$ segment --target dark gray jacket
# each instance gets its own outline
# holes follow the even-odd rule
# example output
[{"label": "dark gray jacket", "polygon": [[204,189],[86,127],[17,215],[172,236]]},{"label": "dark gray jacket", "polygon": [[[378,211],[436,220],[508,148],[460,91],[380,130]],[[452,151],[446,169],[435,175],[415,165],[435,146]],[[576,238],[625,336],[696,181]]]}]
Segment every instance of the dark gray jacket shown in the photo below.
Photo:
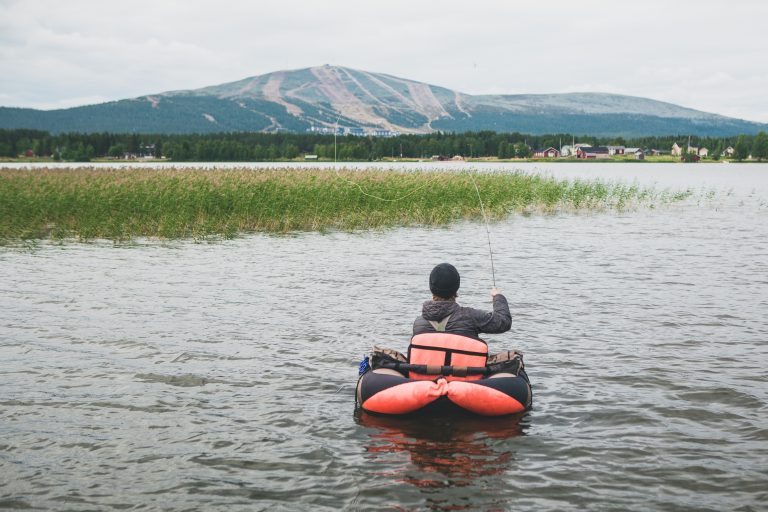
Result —
[{"label": "dark gray jacket", "polygon": [[493,312],[464,307],[453,301],[437,301],[429,300],[423,303],[422,316],[415,320],[413,328],[413,335],[432,332],[437,332],[430,321],[440,322],[449,315],[451,315],[445,327],[445,332],[462,335],[478,339],[480,333],[502,333],[508,331],[511,327],[511,315],[506,298],[499,293],[493,299]]}]

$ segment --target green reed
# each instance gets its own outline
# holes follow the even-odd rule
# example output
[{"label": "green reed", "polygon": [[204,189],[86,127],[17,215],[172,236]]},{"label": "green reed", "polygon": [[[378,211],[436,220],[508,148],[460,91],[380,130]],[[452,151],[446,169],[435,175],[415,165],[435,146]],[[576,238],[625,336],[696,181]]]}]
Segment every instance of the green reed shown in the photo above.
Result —
[{"label": "green reed", "polygon": [[481,209],[472,179],[477,183],[489,219],[500,219],[514,212],[621,208],[660,197],[653,190],[596,181],[570,181],[520,173],[405,172],[381,170],[342,171],[288,168],[265,170],[228,170],[78,169],[0,170],[0,239],[70,238],[124,240],[139,236],[170,238],[232,237],[244,232],[275,232],[369,229],[402,225],[446,225],[459,219],[481,219]]}]

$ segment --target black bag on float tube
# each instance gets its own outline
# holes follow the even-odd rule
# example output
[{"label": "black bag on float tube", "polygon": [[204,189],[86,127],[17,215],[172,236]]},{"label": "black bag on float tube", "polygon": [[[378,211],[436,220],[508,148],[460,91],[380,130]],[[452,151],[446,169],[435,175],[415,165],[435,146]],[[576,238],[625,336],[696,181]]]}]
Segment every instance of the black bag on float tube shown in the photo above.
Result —
[{"label": "black bag on float tube", "polygon": [[371,369],[385,368],[404,373],[411,371],[421,374],[464,377],[470,375],[481,375],[485,376],[500,373],[508,373],[518,376],[520,371],[524,369],[523,354],[517,350],[505,351],[489,356],[485,367],[472,367],[410,364],[405,356],[400,352],[390,349],[375,347],[370,357],[370,363]]}]

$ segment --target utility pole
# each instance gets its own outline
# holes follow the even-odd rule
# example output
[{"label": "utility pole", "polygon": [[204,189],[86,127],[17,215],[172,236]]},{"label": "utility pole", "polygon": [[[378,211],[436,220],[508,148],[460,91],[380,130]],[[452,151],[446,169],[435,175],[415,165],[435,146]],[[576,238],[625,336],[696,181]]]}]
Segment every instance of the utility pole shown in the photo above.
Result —
[{"label": "utility pole", "polygon": [[337,141],[338,127],[338,123],[340,116],[338,116],[335,124],[334,137],[334,163],[337,163]]}]

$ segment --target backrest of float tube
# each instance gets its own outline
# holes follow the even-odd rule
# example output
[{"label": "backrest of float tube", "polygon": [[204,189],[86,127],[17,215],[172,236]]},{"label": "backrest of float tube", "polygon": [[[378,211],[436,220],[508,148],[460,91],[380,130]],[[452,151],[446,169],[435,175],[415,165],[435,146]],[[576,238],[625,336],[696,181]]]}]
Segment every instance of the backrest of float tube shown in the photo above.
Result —
[{"label": "backrest of float tube", "polygon": [[[408,360],[410,364],[429,365],[482,367],[486,365],[488,353],[488,348],[486,343],[480,340],[456,334],[441,332],[434,332],[414,335],[408,349]],[[418,380],[433,380],[438,376],[422,374],[411,371],[408,378]],[[481,379],[482,375],[474,375],[465,377],[447,376],[445,380],[474,380]]]}]

